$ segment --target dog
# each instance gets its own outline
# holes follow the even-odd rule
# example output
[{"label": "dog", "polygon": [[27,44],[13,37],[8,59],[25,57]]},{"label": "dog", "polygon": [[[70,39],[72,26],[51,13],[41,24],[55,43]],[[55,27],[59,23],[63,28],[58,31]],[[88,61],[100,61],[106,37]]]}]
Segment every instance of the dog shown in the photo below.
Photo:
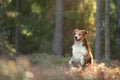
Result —
[{"label": "dog", "polygon": [[80,65],[83,67],[85,67],[88,63],[93,64],[93,56],[91,52],[90,48],[87,41],[87,37],[88,31],[84,30],[75,29],[73,32],[74,36],[74,43],[72,47],[72,56],[70,60],[69,59],[69,63],[70,67],[78,67]]}]

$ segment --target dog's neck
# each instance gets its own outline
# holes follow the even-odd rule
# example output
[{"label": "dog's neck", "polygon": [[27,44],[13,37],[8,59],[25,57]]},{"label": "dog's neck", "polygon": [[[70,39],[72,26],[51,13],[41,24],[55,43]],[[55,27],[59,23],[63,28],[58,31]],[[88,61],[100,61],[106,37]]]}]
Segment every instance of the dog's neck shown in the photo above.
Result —
[{"label": "dog's neck", "polygon": [[74,41],[75,46],[76,45],[81,45],[79,44],[83,45],[83,42],[81,41]]},{"label": "dog's neck", "polygon": [[88,49],[88,45],[86,37],[84,40],[78,41],[74,41],[74,44],[77,45],[81,45],[85,47],[87,48],[85,49]]}]

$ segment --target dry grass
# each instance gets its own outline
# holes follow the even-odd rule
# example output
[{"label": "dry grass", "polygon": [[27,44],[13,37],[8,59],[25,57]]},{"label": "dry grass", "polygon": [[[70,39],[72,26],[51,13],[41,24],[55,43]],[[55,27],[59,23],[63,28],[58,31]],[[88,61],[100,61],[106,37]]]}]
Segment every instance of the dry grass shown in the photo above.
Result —
[{"label": "dry grass", "polygon": [[[99,63],[101,64],[94,63],[94,64],[89,66],[84,69],[79,68],[69,69],[67,64],[69,59],[70,58],[63,58],[59,59],[54,56],[50,55],[42,54],[43,55],[34,54],[36,55],[26,56],[21,56],[16,58],[16,60],[13,60],[5,58],[0,58],[0,80],[120,80],[120,62],[118,60],[112,61],[110,62],[112,63]],[[110,65],[109,66],[109,67],[106,66]]]}]

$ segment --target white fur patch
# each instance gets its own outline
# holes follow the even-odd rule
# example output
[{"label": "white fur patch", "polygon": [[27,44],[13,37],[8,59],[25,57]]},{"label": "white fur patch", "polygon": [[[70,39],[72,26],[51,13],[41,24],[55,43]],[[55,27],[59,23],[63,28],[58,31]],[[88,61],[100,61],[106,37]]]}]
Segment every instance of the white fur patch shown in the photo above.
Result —
[{"label": "white fur patch", "polygon": [[77,58],[77,56],[78,56],[81,55],[79,56],[86,55],[87,54],[87,50],[85,46],[82,45],[82,41],[81,43],[77,43],[72,46],[72,52],[73,56]]},{"label": "white fur patch", "polygon": [[81,65],[84,65],[84,58],[83,60],[85,54],[86,55],[87,54],[87,50],[85,46],[82,45],[82,42],[79,43],[75,43],[72,47],[72,54],[74,58],[74,60],[80,61]]}]

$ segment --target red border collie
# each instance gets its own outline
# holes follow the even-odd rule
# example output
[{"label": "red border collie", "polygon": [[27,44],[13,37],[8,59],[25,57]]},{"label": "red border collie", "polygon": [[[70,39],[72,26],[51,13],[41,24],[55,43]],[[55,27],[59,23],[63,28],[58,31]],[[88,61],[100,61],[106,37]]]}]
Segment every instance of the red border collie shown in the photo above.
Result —
[{"label": "red border collie", "polygon": [[85,36],[89,33],[85,30],[82,30],[76,29],[73,31],[74,37],[74,43],[72,47],[72,56],[69,62],[70,67],[79,67],[80,64],[82,67],[85,67],[88,63],[93,64],[93,56],[89,47],[87,40],[87,36]]}]

